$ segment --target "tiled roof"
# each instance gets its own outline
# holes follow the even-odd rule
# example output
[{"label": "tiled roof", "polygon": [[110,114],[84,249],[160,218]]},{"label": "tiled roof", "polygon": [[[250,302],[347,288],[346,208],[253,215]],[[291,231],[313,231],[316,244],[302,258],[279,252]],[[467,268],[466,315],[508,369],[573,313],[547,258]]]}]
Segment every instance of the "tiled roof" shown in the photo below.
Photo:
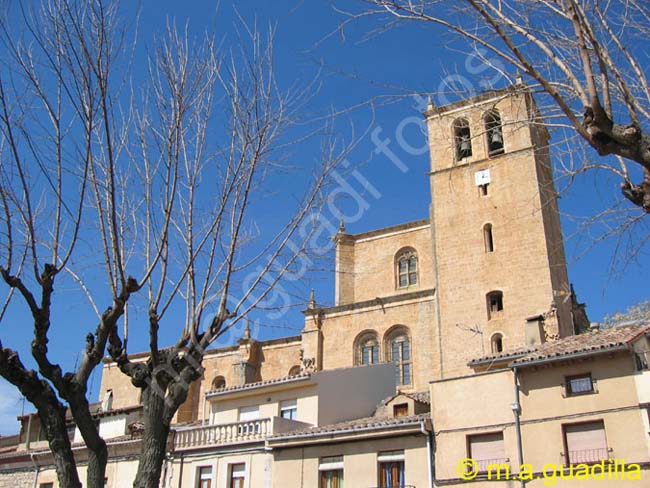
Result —
[{"label": "tiled roof", "polygon": [[383,408],[392,401],[399,396],[405,396],[416,401],[417,402],[425,404],[430,405],[430,396],[428,391],[422,391],[418,392],[409,393],[405,392],[399,392],[386,398],[380,402],[377,406],[376,412]]},{"label": "tiled roof", "polygon": [[488,362],[500,362],[507,361],[511,364],[523,364],[535,361],[548,360],[584,353],[595,353],[626,346],[645,333],[650,333],[650,325],[639,325],[635,324],[601,329],[550,341],[533,348],[523,348],[504,351],[498,354],[489,355],[469,361],[470,366]]},{"label": "tiled roof", "polygon": [[642,335],[650,332],[650,325],[627,325],[629,326],[614,327],[563,338],[545,343],[537,347],[534,351],[514,360],[512,364],[523,364],[536,361],[555,359],[582,353],[595,353],[628,346]]},{"label": "tiled roof", "polygon": [[517,358],[525,355],[534,351],[536,348],[516,348],[514,349],[508,349],[496,354],[491,354],[487,355],[471,360],[468,364],[471,366],[483,363],[494,362],[500,362]]},{"label": "tiled roof", "polygon": [[232,392],[241,391],[279,384],[287,383],[309,379],[312,374],[304,372],[297,375],[283,377],[238,385],[226,387],[206,392],[206,396],[215,396]]},{"label": "tiled roof", "polygon": [[422,391],[418,392],[410,393],[405,393],[405,397],[406,396],[418,402],[425,404],[430,404],[430,395],[429,391]]},{"label": "tiled roof", "polygon": [[300,429],[276,435],[270,437],[269,440],[276,440],[288,438],[297,439],[295,438],[313,437],[330,434],[340,434],[364,431],[389,429],[395,427],[417,425],[430,418],[430,413],[400,417],[369,417],[358,419],[327,425]]}]

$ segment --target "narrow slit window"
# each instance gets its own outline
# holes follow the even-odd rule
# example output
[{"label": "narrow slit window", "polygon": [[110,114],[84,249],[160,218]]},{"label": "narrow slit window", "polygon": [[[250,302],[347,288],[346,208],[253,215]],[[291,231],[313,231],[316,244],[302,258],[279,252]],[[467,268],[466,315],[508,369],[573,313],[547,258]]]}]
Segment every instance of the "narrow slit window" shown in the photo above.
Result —
[{"label": "narrow slit window", "polygon": [[485,250],[486,253],[490,253],[494,252],[494,244],[492,228],[492,224],[484,224],[483,231]]}]

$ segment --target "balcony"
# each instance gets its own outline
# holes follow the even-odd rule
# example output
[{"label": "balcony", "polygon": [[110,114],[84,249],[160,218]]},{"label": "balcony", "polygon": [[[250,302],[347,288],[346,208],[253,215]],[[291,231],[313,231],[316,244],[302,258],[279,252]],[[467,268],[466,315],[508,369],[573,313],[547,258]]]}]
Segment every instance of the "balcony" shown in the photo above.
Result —
[{"label": "balcony", "polygon": [[476,466],[479,474],[486,473],[493,471],[498,472],[505,467],[509,470],[509,458],[495,458],[493,459],[479,459],[475,460]]},{"label": "balcony", "polygon": [[564,464],[585,464],[598,463],[603,460],[608,461],[610,458],[610,453],[611,449],[605,448],[594,448],[596,449],[573,450],[568,452],[568,461]]},{"label": "balcony", "polygon": [[187,450],[215,446],[260,442],[270,435],[312,426],[302,422],[285,419],[280,417],[273,417],[241,422],[225,423],[183,428],[179,427],[175,430],[174,445],[175,450]]}]

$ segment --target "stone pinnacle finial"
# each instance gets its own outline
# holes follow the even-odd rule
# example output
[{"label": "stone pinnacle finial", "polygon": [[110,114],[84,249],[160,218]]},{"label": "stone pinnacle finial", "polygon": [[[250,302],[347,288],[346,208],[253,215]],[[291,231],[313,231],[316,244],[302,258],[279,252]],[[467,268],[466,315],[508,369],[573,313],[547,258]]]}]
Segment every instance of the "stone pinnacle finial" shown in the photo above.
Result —
[{"label": "stone pinnacle finial", "polygon": [[523,84],[523,78],[521,73],[518,69],[516,73],[515,80],[516,84]]},{"label": "stone pinnacle finial", "polygon": [[343,218],[341,218],[339,228],[339,233],[345,233],[346,230],[345,225]]},{"label": "stone pinnacle finial", "polygon": [[310,294],[309,302],[308,307],[309,309],[313,309],[316,307],[315,294],[314,290],[312,287]]},{"label": "stone pinnacle finial", "polygon": [[245,328],[244,332],[243,339],[248,340],[249,340],[251,336],[250,331],[250,322],[248,318],[246,318],[245,321]]},{"label": "stone pinnacle finial", "polygon": [[434,107],[431,95],[428,95],[427,108],[427,110],[432,110]]}]

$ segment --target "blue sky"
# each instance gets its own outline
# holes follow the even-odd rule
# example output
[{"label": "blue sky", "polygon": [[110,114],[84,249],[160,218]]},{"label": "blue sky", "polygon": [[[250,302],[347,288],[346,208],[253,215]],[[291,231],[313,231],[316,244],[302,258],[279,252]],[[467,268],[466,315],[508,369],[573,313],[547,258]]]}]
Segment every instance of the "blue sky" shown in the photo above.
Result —
[{"label": "blue sky", "polygon": [[[275,30],[275,70],[280,84],[305,83],[317,78],[319,89],[308,106],[308,116],[318,116],[363,104],[337,119],[335,127],[346,139],[366,133],[349,157],[351,163],[376,191],[376,195],[365,193],[369,205],[361,211],[346,206],[347,215],[357,214],[347,226],[348,232],[355,233],[427,217],[429,198],[427,176],[429,153],[409,154],[397,140],[401,133],[414,148],[423,144],[421,133],[415,124],[399,125],[421,116],[422,99],[406,95],[410,93],[431,94],[436,102],[444,101],[438,90],[449,86],[449,80],[462,78],[466,86],[477,91],[494,76],[467,56],[447,48],[452,40],[448,35],[429,26],[410,24],[364,41],[365,35],[374,25],[362,22],[349,25],[341,32],[335,31],[345,18],[328,2],[286,0],[273,2],[229,2],[199,1],[143,0],[140,4],[138,57],[154,45],[154,36],[162,34],[167,21],[172,18],[179,26],[187,23],[190,32],[198,35],[206,29],[218,39],[233,40],[237,15],[250,25],[256,22],[260,31],[272,26]],[[618,196],[619,182],[603,174],[583,176],[562,192],[560,202],[570,278],[592,321],[602,320],[603,315],[621,310],[648,297],[642,276],[647,273],[648,261],[646,252],[623,268],[619,266],[611,271],[616,242],[608,241],[592,247],[584,232],[576,234],[575,217],[593,215]],[[73,366],[85,334],[94,328],[94,321],[80,311],[83,299],[60,298],[54,313],[66,324],[58,327],[51,344],[52,353],[68,368]],[[27,356],[30,335],[29,318],[14,306],[11,313],[0,325],[3,343],[20,351],[23,357]],[[295,310],[279,318],[256,316],[262,326],[254,332],[261,338],[300,333],[302,316]],[[8,385],[0,380],[0,433],[7,434],[18,429],[14,418],[22,409],[21,397]],[[332,305],[334,284],[331,258],[325,265],[326,272],[307,275],[301,286],[301,293],[314,287],[320,304]],[[370,136],[373,132],[391,140],[390,146],[403,166],[399,167],[385,155],[377,153]],[[316,159],[319,148],[316,141],[312,148],[303,148],[295,156],[295,164],[308,164]],[[295,182],[287,178],[279,189],[290,193]],[[221,343],[234,342],[241,328],[224,337]],[[97,371],[92,382],[92,394],[95,398],[100,379]],[[135,19],[135,6],[127,5],[124,14]],[[273,220],[271,216],[260,213],[259,220]],[[502,86],[506,81],[494,79],[496,86]],[[386,95],[392,95],[392,103],[386,104]],[[78,319],[73,323],[68,322],[71,315]],[[376,104],[366,104],[372,98]]]}]

